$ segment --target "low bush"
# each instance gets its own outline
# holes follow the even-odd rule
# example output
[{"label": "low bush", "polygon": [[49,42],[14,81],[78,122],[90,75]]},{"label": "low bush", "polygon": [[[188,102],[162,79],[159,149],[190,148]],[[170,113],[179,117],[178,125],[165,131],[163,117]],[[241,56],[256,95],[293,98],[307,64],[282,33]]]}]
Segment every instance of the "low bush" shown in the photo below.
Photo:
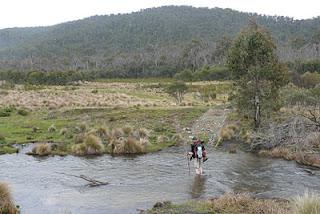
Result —
[{"label": "low bush", "polygon": [[26,110],[24,109],[20,109],[16,112],[19,114],[17,115],[26,116],[30,113]]},{"label": "low bush", "polygon": [[8,112],[3,109],[1,109],[0,112],[0,117],[10,117],[11,113],[10,115],[10,112]]}]

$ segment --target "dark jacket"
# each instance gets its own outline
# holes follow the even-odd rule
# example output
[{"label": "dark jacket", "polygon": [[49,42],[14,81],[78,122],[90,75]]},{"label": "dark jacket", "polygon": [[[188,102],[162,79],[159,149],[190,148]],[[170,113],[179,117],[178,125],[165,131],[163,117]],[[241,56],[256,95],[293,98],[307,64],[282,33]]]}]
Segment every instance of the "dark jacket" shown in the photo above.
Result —
[{"label": "dark jacket", "polygon": [[196,147],[200,144],[201,144],[203,153],[203,158],[207,157],[206,156],[206,153],[205,148],[203,144],[204,142],[199,140],[198,141],[194,141],[191,145],[191,149],[192,155],[190,159],[191,160],[193,158],[197,158]]}]

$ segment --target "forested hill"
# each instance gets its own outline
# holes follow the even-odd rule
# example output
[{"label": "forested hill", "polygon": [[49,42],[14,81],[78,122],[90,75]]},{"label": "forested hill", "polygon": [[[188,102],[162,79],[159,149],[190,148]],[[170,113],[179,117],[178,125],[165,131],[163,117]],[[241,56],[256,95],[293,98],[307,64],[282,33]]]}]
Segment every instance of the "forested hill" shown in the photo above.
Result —
[{"label": "forested hill", "polygon": [[185,68],[196,69],[205,65],[210,65],[223,62],[226,51],[235,35],[248,24],[253,15],[257,22],[269,30],[272,34],[279,46],[279,54],[283,60],[293,60],[299,58],[319,58],[320,28],[320,17],[306,20],[296,20],[286,17],[262,16],[255,14],[243,13],[228,9],[215,8],[211,9],[182,6],[167,6],[165,7],[146,9],[136,13],[105,16],[95,16],[80,20],[47,27],[23,28],[4,29],[0,31],[0,69],[5,70],[11,69],[26,70],[93,70],[107,72],[106,76],[114,74],[121,76],[158,75],[171,75],[177,71]]}]

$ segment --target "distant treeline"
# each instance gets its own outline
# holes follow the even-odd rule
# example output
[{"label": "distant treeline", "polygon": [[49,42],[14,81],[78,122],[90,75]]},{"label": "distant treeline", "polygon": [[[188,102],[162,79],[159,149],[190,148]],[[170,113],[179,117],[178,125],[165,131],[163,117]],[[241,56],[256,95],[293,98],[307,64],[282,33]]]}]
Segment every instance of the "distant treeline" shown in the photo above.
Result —
[{"label": "distant treeline", "polygon": [[0,71],[0,80],[4,80],[12,83],[19,84],[45,85],[64,85],[77,81],[94,80],[97,76],[95,72],[68,71],[54,71],[50,72],[38,71],[32,71],[28,72],[20,71]]},{"label": "distant treeline", "polygon": [[[213,66],[204,66],[201,68],[193,70],[191,69],[183,69],[178,72],[174,69],[167,68],[166,71],[164,67],[163,75],[153,75],[156,73],[148,72],[141,73],[141,71],[137,68],[136,72],[130,72],[134,76],[128,75],[124,75],[120,72],[112,71],[53,71],[49,72],[43,71],[31,71],[27,72],[23,71],[0,71],[0,80],[5,80],[16,84],[53,85],[64,85],[78,81],[88,81],[95,80],[99,78],[103,78],[107,79],[114,78],[135,78],[165,76],[173,77],[178,80],[189,81],[202,81],[225,80],[231,80],[232,78],[230,71],[225,65],[215,65]],[[292,82],[300,86],[307,87],[317,84],[320,73],[320,60],[313,60],[309,61],[298,61],[286,63],[291,72]]]}]

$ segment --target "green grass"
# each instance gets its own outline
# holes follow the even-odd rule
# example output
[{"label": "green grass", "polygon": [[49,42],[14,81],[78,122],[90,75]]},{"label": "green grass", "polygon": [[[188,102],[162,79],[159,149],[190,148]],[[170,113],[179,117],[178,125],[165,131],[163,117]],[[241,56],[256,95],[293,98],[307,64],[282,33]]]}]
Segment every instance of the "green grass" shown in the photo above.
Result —
[{"label": "green grass", "polygon": [[[16,112],[11,113],[11,116],[0,118],[0,132],[5,136],[6,142],[10,144],[15,143],[37,142],[50,141],[60,143],[61,148],[54,152],[58,155],[60,151],[64,154],[69,152],[72,144],[77,133],[76,128],[84,123],[89,127],[88,130],[102,126],[112,128],[121,128],[128,125],[136,129],[141,128],[145,128],[151,131],[150,142],[147,151],[152,152],[157,151],[174,144],[174,142],[170,142],[163,144],[157,144],[156,140],[159,135],[163,135],[171,138],[177,131],[177,127],[182,128],[190,124],[204,113],[208,109],[204,107],[188,107],[184,108],[173,108],[169,109],[161,108],[97,108],[75,109],[63,111],[50,112],[44,111],[31,112],[25,116],[20,115]],[[67,134],[64,135],[60,133],[60,129],[66,129],[73,137],[71,137]],[[56,128],[56,132],[49,132],[48,128],[54,124]]]}]

